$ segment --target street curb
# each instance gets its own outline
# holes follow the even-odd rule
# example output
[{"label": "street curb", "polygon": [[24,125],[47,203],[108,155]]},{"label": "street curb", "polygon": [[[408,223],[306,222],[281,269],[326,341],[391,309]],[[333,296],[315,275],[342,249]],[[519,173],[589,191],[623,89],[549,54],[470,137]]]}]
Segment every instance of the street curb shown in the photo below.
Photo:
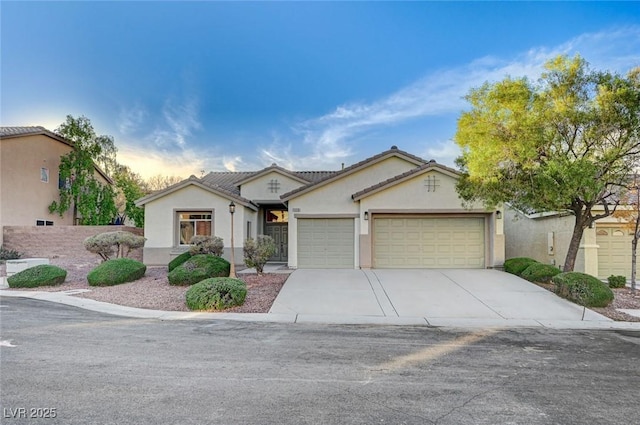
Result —
[{"label": "street curb", "polygon": [[151,319],[166,321],[184,320],[189,321],[221,320],[251,322],[305,324],[364,325],[417,326],[444,328],[498,328],[502,329],[521,328],[564,329],[587,330],[627,330],[640,331],[640,322],[592,321],[568,321],[564,320],[548,321],[542,321],[530,319],[504,320],[409,317],[308,315],[292,313],[288,314],[264,313],[228,313],[184,312],[143,309],[118,305],[74,296],[59,292],[13,291],[0,290],[0,297],[26,298],[58,303],[91,311],[125,317]]}]

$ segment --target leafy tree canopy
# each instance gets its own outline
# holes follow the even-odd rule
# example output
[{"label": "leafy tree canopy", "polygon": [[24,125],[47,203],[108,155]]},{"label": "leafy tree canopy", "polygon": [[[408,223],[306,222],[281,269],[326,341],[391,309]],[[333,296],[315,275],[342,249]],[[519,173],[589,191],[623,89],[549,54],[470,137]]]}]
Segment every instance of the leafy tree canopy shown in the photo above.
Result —
[{"label": "leafy tree canopy", "polygon": [[[524,211],[552,211],[569,210],[577,218],[564,267],[565,271],[573,269],[583,231],[596,220],[612,213],[620,199],[620,194],[637,164],[640,154],[640,69],[632,70],[626,78],[609,72],[593,71],[582,57],[558,56],[546,64],[544,72],[536,85],[525,78],[507,78],[496,83],[487,83],[471,91],[466,98],[472,107],[460,116],[455,140],[463,152],[456,162],[464,173],[456,188],[466,202],[482,200],[489,208],[506,201]],[[602,206],[604,212],[596,214],[592,212],[596,205]]]},{"label": "leafy tree canopy", "polygon": [[110,224],[116,216],[117,212],[114,199],[115,193],[111,185],[101,183],[96,177],[96,164],[101,162],[107,171],[116,167],[115,156],[116,149],[111,136],[97,136],[88,118],[82,116],[78,118],[68,115],[65,122],[55,131],[73,144],[73,150],[69,153],[62,156],[59,171],[60,184],[59,195],[59,201],[54,201],[49,207],[49,212],[63,215],[68,209],[73,209],[73,217],[74,223],[80,219],[82,224],[89,225],[97,225]]},{"label": "leafy tree canopy", "polygon": [[149,193],[146,184],[140,175],[134,172],[128,166],[118,165],[117,170],[114,177],[118,191],[116,195],[116,206],[118,210],[118,214],[121,222],[124,223],[128,217],[133,220],[136,227],[144,227],[144,208],[135,205],[135,201]]}]

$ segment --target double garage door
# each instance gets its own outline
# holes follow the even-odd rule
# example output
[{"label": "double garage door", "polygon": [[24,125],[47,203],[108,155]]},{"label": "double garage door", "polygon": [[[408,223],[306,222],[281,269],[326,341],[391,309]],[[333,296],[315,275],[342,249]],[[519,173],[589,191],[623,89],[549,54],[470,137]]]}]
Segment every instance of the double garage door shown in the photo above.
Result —
[{"label": "double garage door", "polygon": [[378,268],[485,268],[485,228],[484,217],[381,217],[374,218],[373,229],[373,267]]},{"label": "double garage door", "polygon": [[[401,216],[373,217],[372,239],[373,267],[378,268],[485,268],[485,221],[483,217],[439,217]],[[298,234],[298,268],[354,268],[355,242],[355,220],[351,218],[301,218],[297,220]]]}]

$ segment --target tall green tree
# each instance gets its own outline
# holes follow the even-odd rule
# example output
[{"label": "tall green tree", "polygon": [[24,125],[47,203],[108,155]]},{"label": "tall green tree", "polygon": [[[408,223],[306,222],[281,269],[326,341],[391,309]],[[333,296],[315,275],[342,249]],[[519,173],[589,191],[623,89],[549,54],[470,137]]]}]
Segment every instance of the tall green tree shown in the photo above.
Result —
[{"label": "tall green tree", "polygon": [[149,193],[145,182],[140,175],[134,172],[128,166],[118,165],[116,173],[114,177],[118,191],[116,198],[116,204],[120,220],[123,224],[129,218],[133,220],[136,227],[144,227],[144,208],[135,205],[135,201]]},{"label": "tall green tree", "polygon": [[114,199],[115,193],[111,185],[101,183],[96,177],[96,164],[101,163],[107,166],[116,166],[115,157],[116,149],[111,136],[97,136],[89,119],[83,116],[78,118],[68,115],[65,122],[56,129],[57,133],[72,143],[73,147],[72,151],[62,156],[59,171],[60,184],[59,195],[59,201],[54,201],[49,207],[50,213],[57,213],[61,216],[71,208],[73,212],[73,221],[86,225],[99,225],[110,224],[116,216],[117,212]]},{"label": "tall green tree", "polygon": [[609,72],[593,71],[582,57],[559,56],[547,63],[544,72],[536,85],[525,78],[507,78],[496,83],[487,83],[470,91],[466,98],[472,108],[460,115],[455,140],[463,152],[456,162],[463,172],[457,187],[460,196],[468,202],[482,200],[490,208],[506,201],[523,211],[570,211],[575,217],[575,225],[564,264],[564,271],[573,270],[583,232],[596,220],[610,215],[614,212],[630,176],[638,165],[640,156],[640,72],[633,69],[626,78]]}]

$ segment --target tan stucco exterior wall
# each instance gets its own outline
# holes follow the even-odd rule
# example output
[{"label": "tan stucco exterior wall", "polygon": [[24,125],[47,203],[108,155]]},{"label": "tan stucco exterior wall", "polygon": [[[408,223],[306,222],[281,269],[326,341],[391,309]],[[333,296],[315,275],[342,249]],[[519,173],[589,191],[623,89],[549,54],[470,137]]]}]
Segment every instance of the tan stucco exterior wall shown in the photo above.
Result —
[{"label": "tan stucco exterior wall", "polygon": [[[241,196],[245,198],[260,202],[269,201],[276,203],[281,203],[280,195],[289,192],[302,186],[303,183],[275,171],[272,171],[262,176],[243,184],[241,187]],[[272,192],[269,187],[270,180],[277,180],[279,187],[277,192]]]},{"label": "tan stucco exterior wall", "polygon": [[[56,214],[49,214],[48,207],[51,202],[58,199],[58,171],[60,163],[60,157],[70,152],[72,147],[44,135],[33,135],[24,137],[6,138],[0,140],[0,226],[32,226],[36,224],[36,220],[44,220],[53,221],[54,225],[72,225],[72,215],[69,211],[61,217]],[[41,168],[48,168],[49,178],[47,183],[41,181]]]},{"label": "tan stucco exterior wall", "polygon": [[[213,234],[222,238],[225,246],[225,258],[230,259],[231,233],[231,216],[229,212],[230,199],[225,198],[196,186],[191,185],[145,204],[145,235],[147,239],[144,250],[144,263],[150,265],[165,265],[174,257],[187,248],[179,246],[177,212],[192,210],[213,211]],[[246,237],[247,221],[251,221],[252,232],[255,232],[257,215],[254,211],[240,205],[236,201],[236,211],[233,218],[234,222],[234,235],[235,259],[238,264],[242,262],[242,247]]]}]

